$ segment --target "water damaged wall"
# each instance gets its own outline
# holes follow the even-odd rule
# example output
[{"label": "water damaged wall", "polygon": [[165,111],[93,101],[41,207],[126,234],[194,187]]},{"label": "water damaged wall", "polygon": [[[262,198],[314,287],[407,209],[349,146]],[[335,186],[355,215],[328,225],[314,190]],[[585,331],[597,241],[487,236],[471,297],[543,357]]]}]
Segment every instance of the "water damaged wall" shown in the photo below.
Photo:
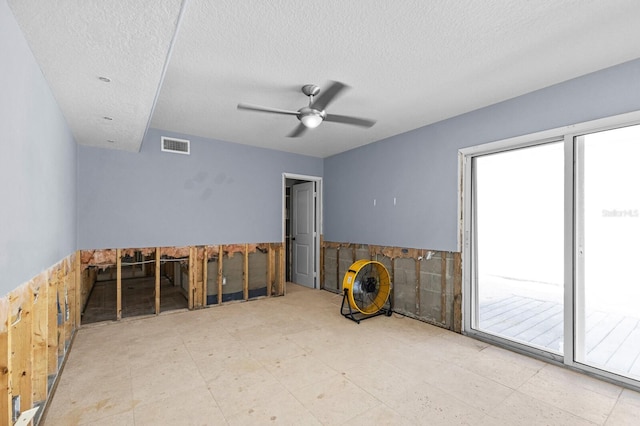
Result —
[{"label": "water damaged wall", "polygon": [[460,253],[425,249],[407,248],[336,242],[322,242],[322,254],[321,285],[326,290],[339,293],[343,292],[342,280],[352,264],[357,260],[363,259],[376,260],[385,266],[390,275],[392,286],[390,298],[394,312],[459,332],[461,331],[462,274]]}]

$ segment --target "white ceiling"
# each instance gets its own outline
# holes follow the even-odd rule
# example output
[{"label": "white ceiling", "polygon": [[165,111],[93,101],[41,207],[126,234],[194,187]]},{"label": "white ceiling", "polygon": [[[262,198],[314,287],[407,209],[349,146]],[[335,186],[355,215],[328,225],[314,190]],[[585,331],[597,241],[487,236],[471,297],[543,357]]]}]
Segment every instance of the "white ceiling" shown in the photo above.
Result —
[{"label": "white ceiling", "polygon": [[[588,73],[640,57],[640,2],[636,0],[402,0],[325,0],[317,3],[294,0],[140,0],[118,1],[90,0],[7,0],[79,144],[138,151],[148,127],[320,157],[326,157]],[[242,102],[295,111],[308,103],[299,87],[310,82],[323,86],[328,80],[342,81],[352,87],[326,108],[329,113],[359,116],[378,120],[371,129],[327,122],[297,138],[285,137],[299,123],[294,116],[275,115],[236,110],[237,103]],[[112,79],[109,84],[99,80],[100,75]]]}]

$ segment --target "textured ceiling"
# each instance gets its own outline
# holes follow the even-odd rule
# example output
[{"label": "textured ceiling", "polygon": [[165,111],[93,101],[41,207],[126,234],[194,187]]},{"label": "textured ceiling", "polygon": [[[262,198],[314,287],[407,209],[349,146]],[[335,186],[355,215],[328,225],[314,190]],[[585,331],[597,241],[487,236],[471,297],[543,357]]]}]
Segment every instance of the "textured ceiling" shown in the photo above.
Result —
[{"label": "textured ceiling", "polygon": [[[326,0],[322,2],[221,0],[137,0],[108,2],[95,0],[8,0],[79,144],[138,151],[147,126],[188,134],[321,157],[325,157],[604,68],[640,57],[640,2],[636,0],[495,0],[491,1],[407,0],[398,2],[375,0]],[[294,111],[308,103],[299,88],[306,83],[325,85],[328,80],[338,80],[352,86],[326,109],[329,113],[351,115],[378,120],[371,129],[327,122],[297,138],[285,137],[299,123],[294,116],[273,115],[236,110],[239,101]],[[105,84],[97,77],[107,76],[113,81]]]}]

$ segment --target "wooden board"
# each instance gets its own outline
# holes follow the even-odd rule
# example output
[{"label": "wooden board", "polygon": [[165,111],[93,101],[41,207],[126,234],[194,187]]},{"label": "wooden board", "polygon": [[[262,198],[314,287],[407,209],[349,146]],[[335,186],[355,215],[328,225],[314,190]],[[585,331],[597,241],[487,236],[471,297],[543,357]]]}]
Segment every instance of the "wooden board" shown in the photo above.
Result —
[{"label": "wooden board", "polygon": [[207,306],[207,302],[208,274],[208,264],[209,258],[207,245],[203,249],[204,254],[202,261],[202,279],[201,302],[201,307]]},{"label": "wooden board", "polygon": [[11,369],[10,360],[10,348],[11,344],[10,339],[9,326],[10,317],[9,319],[8,301],[6,299],[7,317],[4,321],[4,329],[8,331],[0,332],[0,424],[11,424],[11,404],[12,396],[10,386],[10,373]]},{"label": "wooden board", "polygon": [[447,283],[447,252],[440,252],[441,258],[441,272],[440,270],[441,277],[441,316],[440,321],[444,324],[446,324],[447,305],[446,301]]},{"label": "wooden board", "polygon": [[65,341],[65,352],[70,342],[74,328],[74,316],[72,313],[72,308],[75,302],[75,289],[73,286],[73,276],[65,264],[63,268],[64,296],[64,319]]},{"label": "wooden board", "polygon": [[160,295],[161,287],[160,289],[161,269],[161,248],[157,246],[155,254],[155,279],[154,302],[154,307],[155,305],[154,311],[157,316],[160,312]]},{"label": "wooden board", "polygon": [[58,371],[58,299],[58,277],[57,273],[49,274],[48,289],[48,304],[47,315],[48,319],[47,326],[47,333],[48,359],[47,363],[48,367],[48,375],[55,375]]},{"label": "wooden board", "polygon": [[65,278],[62,270],[58,268],[57,275],[57,290],[58,316],[57,331],[58,341],[57,345],[59,358],[64,356],[66,347],[65,344],[67,338],[66,334],[65,321],[66,312],[65,307]]},{"label": "wooden board", "polygon": [[456,252],[453,259],[454,263],[453,268],[454,279],[453,288],[453,331],[460,333],[462,332],[462,263],[461,254]]},{"label": "wooden board", "polygon": [[279,268],[278,291],[277,295],[284,296],[286,291],[285,288],[285,280],[286,274],[285,269],[286,265],[285,252],[284,246],[281,244],[278,251],[279,253]]},{"label": "wooden board", "polygon": [[84,303],[82,295],[82,269],[80,252],[76,251],[73,258],[74,269],[75,289],[75,303],[74,308],[75,316],[75,320],[74,324],[76,329],[80,327],[81,323],[81,314]]},{"label": "wooden board", "polygon": [[121,249],[116,249],[116,319],[121,321],[122,315],[122,253]]},{"label": "wooden board", "polygon": [[194,310],[195,299],[194,301],[195,295],[196,271],[195,272],[196,257],[197,255],[195,247],[190,247],[189,254],[189,271],[188,275],[189,279],[188,292],[188,310]]},{"label": "wooden board", "polygon": [[11,366],[10,375],[11,393],[13,396],[20,395],[21,405],[21,409],[24,410],[31,408],[33,403],[32,386],[32,365],[33,353],[32,324],[33,294],[29,288],[24,290],[22,298],[18,297],[15,292],[10,294],[9,298],[12,311],[18,311],[17,315],[12,316],[10,329],[11,337]]},{"label": "wooden board", "polygon": [[248,245],[245,245],[244,253],[243,258],[243,297],[245,301],[249,300],[249,258],[248,260],[249,254]]},{"label": "wooden board", "polygon": [[217,277],[218,295],[218,305],[222,304],[223,296],[223,267],[224,247],[220,244],[218,255],[218,272]]},{"label": "wooden board", "polygon": [[49,330],[48,325],[49,317],[48,313],[49,305],[48,296],[49,284],[47,282],[40,284],[37,297],[34,301],[33,308],[33,321],[32,325],[33,341],[33,398],[34,402],[38,402],[45,401],[47,397],[48,371],[48,363],[49,359],[48,354],[48,334]]}]

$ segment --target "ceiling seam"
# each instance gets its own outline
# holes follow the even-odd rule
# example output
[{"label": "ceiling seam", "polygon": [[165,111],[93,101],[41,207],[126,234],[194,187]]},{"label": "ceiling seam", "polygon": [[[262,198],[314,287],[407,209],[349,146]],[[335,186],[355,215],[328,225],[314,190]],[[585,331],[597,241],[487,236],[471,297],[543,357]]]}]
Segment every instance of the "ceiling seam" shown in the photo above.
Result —
[{"label": "ceiling seam", "polygon": [[169,64],[182,22],[189,0],[182,0],[179,14],[177,20],[175,30],[170,43],[162,70],[159,82],[149,114],[145,128],[145,130],[139,144],[138,151],[139,153],[142,146],[142,142],[145,138],[150,127],[153,116],[164,81]]}]

